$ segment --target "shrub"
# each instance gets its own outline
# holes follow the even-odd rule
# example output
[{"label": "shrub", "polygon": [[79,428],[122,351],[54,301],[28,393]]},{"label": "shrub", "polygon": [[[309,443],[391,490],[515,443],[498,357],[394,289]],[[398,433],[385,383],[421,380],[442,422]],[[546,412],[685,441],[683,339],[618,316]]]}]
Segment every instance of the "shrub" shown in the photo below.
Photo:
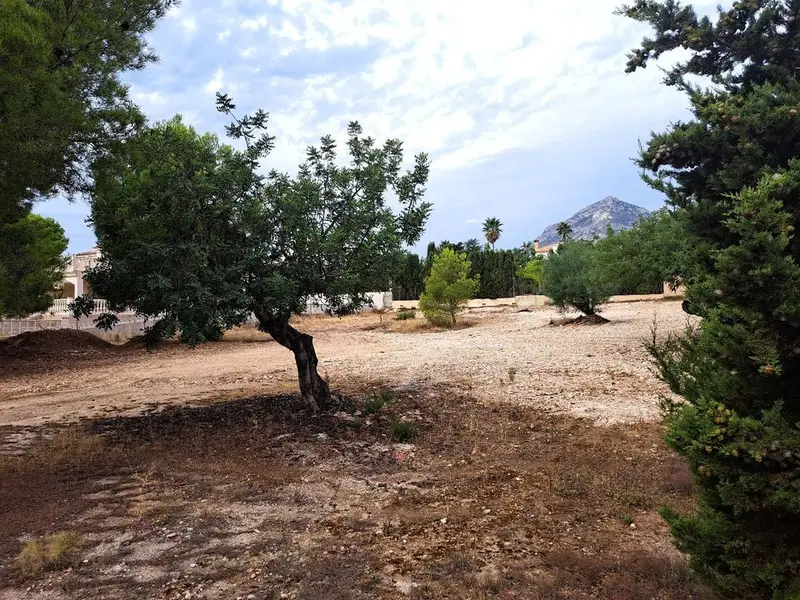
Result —
[{"label": "shrub", "polygon": [[690,241],[677,216],[663,209],[640,219],[632,228],[615,232],[610,230],[605,238],[596,242],[595,247],[596,264],[601,278],[608,283],[613,294],[642,294],[661,293],[665,281],[677,286],[682,274],[681,263],[689,252]]},{"label": "shrub", "polygon": [[527,262],[523,267],[516,268],[516,276],[531,283],[536,289],[541,288],[543,264],[544,260],[541,256],[537,256]]},{"label": "shrub", "polygon": [[587,315],[593,315],[599,312],[599,306],[608,300],[611,295],[609,285],[600,277],[594,262],[595,247],[589,242],[571,241],[561,244],[558,253],[553,253],[544,261],[542,276],[542,293],[549,297],[554,305],[562,309],[573,308]]},{"label": "shrub", "polygon": [[450,327],[454,326],[456,321],[456,315],[464,309],[468,300],[472,297],[478,287],[478,281],[469,278],[470,263],[465,254],[458,254],[449,248],[445,248],[434,259],[431,273],[425,284],[425,292],[421,295],[419,306],[425,317],[430,323],[437,326]]},{"label": "shrub", "polygon": [[415,440],[418,435],[418,429],[415,423],[410,421],[398,421],[392,424],[391,433],[391,437],[394,442],[405,443]]},{"label": "shrub", "polygon": [[395,318],[397,320],[402,321],[416,318],[416,310],[402,310],[398,312]]},{"label": "shrub", "polygon": [[368,414],[376,414],[382,410],[387,405],[391,403],[394,397],[394,393],[390,390],[382,390],[379,392],[373,392],[365,401],[365,412]]},{"label": "shrub", "polygon": [[81,542],[81,538],[77,534],[69,532],[60,532],[45,537],[39,540],[33,540],[26,542],[16,560],[16,566],[23,575],[30,576],[35,575],[43,571],[65,567],[74,564],[78,559]]}]

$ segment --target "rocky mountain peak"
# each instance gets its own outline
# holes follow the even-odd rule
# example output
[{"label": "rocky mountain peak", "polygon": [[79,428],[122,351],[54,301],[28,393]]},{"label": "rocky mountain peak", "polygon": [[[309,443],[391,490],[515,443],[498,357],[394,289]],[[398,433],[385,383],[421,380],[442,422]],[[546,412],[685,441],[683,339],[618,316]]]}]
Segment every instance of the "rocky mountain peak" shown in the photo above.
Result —
[{"label": "rocky mountain peak", "polygon": [[[592,240],[596,237],[605,237],[606,230],[609,225],[616,231],[632,227],[638,220],[650,213],[647,209],[625,202],[613,196],[608,196],[582,209],[566,220],[572,227],[574,239]],[[538,238],[541,246],[547,246],[561,241],[557,231],[557,224],[552,224],[543,231]]]}]

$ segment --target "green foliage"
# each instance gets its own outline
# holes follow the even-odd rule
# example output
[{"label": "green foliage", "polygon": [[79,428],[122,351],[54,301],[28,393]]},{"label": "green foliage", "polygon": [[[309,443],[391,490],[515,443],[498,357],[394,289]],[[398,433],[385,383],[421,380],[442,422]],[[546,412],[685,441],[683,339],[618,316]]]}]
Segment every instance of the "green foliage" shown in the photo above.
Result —
[{"label": "green foliage", "polygon": [[595,242],[595,259],[600,278],[609,284],[613,294],[641,294],[662,293],[664,282],[669,282],[676,287],[682,278],[682,263],[691,251],[682,224],[675,215],[665,210],[661,210],[641,219],[631,229],[616,231],[609,229],[606,237]]},{"label": "green foliage", "polygon": [[474,297],[489,298],[511,297],[519,294],[538,293],[538,284],[524,275],[524,267],[535,257],[531,243],[512,250],[494,250],[489,247],[482,247],[475,238],[464,242],[453,243],[445,240],[438,244],[432,242],[428,244],[425,260],[407,258],[401,265],[392,280],[396,283],[392,293],[399,290],[399,296],[394,299],[411,300],[420,297],[407,292],[413,289],[422,291],[423,287],[409,286],[405,282],[411,281],[424,281],[430,274],[434,259],[444,248],[449,248],[458,253],[466,253],[471,265],[469,276],[480,283]]},{"label": "green foliage", "polygon": [[372,392],[370,396],[365,401],[365,413],[373,415],[379,413],[382,409],[393,401],[394,397],[394,392],[391,390],[382,390],[379,392]]},{"label": "green foliage", "polygon": [[405,320],[416,319],[416,310],[402,310],[396,314],[395,320],[403,321]]},{"label": "green foliage", "polygon": [[253,191],[254,175],[242,155],[219,143],[215,136],[198,134],[177,117],[142,133],[125,144],[119,152],[97,164],[91,216],[102,256],[88,277],[96,294],[108,300],[112,311],[131,309],[157,322],[148,330],[154,337],[170,337],[180,328],[182,340],[193,344],[220,338],[224,330],[245,321],[249,302],[242,289],[248,259],[246,246],[233,240],[245,240],[247,218],[257,210]]},{"label": "green foliage", "polygon": [[425,292],[421,295],[419,306],[425,317],[430,323],[439,326],[451,327],[455,325],[457,314],[464,309],[468,300],[472,298],[478,287],[478,282],[469,278],[470,263],[465,254],[458,254],[449,248],[445,248],[434,260],[430,276],[426,279]]},{"label": "green foliage", "polygon": [[549,297],[555,306],[563,309],[574,308],[587,315],[599,313],[599,306],[608,300],[611,294],[610,286],[601,278],[596,265],[596,252],[592,242],[572,241],[560,245],[558,253],[551,254],[544,262],[542,273],[542,293]]},{"label": "green foliage", "polygon": [[537,257],[528,261],[523,267],[519,267],[516,272],[517,277],[524,279],[532,283],[536,288],[540,287],[542,282],[543,260],[541,257]]},{"label": "green foliage", "polygon": [[102,313],[95,318],[94,321],[96,327],[104,331],[110,331],[114,326],[120,322],[119,318],[116,314],[107,312],[106,313]]},{"label": "green foliage", "polygon": [[[227,134],[245,143],[245,151],[234,150],[210,134],[200,135],[177,118],[157,125],[126,142],[115,153],[96,163],[92,216],[102,257],[88,277],[96,293],[109,301],[111,309],[132,308],[140,314],[157,320],[147,333],[156,339],[179,333],[181,340],[192,344],[219,338],[224,330],[242,322],[251,312],[258,319],[260,328],[295,353],[301,389],[309,407],[316,408],[315,398],[327,396],[327,386],[319,376],[312,338],[288,325],[291,315],[303,311],[309,298],[323,298],[337,315],[364,306],[369,291],[386,288],[403,246],[417,242],[432,207],[422,200],[429,172],[427,156],[419,153],[411,170],[402,173],[403,153],[400,140],[387,140],[382,146],[363,134],[358,122],[348,126],[349,164],[340,164],[335,141],[327,135],[308,154],[296,177],[274,171],[265,176],[258,174],[259,161],[271,148],[274,140],[265,133],[267,114],[262,111],[240,118],[233,116],[234,105],[228,97],[218,94],[218,109],[232,118]],[[400,209],[393,211],[387,194]]]},{"label": "green foliage", "polygon": [[[690,554],[693,568],[725,597],[787,599],[800,597],[800,407],[796,390],[800,388],[800,237],[796,235],[800,205],[800,126],[800,93],[794,53],[800,38],[795,22],[799,6],[795,1],[739,1],[713,22],[674,2],[641,1],[623,9],[628,16],[651,24],[656,34],[630,55],[630,72],[671,50],[684,47],[689,56],[668,72],[666,82],[687,92],[695,118],[652,137],[638,160],[652,186],[666,194],[691,249],[681,267],[693,308],[704,317],[699,325],[682,335],[654,341],[650,350],[670,387],[686,402],[667,406],[668,443],[690,461],[699,491],[699,508],[690,514],[664,513],[678,547]],[[685,82],[686,75],[711,77],[714,89],[700,89]]]},{"label": "green foliage", "polygon": [[51,306],[54,293],[61,282],[65,265],[63,255],[67,247],[67,240],[60,225],[54,220],[30,213],[21,219],[8,223],[0,223],[0,319],[7,317],[23,317],[32,313],[44,311]]},{"label": "green foliage", "polygon": [[425,272],[425,265],[418,255],[407,251],[403,251],[398,260],[398,266],[392,278],[392,294],[393,300],[417,300],[419,296],[424,288]]},{"label": "green foliage", "polygon": [[72,301],[68,304],[68,309],[71,315],[76,321],[76,329],[79,329],[79,322],[81,318],[90,316],[95,308],[95,302],[93,298],[87,294],[83,294]]},{"label": "green foliage", "polygon": [[485,220],[482,227],[487,242],[493,246],[499,238],[502,231],[502,224],[498,218],[494,217],[490,217]]},{"label": "green foliage", "polygon": [[407,443],[416,439],[418,435],[418,429],[415,423],[410,421],[397,421],[392,424],[391,431],[391,439],[396,442],[401,443]]},{"label": "green foliage", "polygon": [[88,165],[144,122],[141,113],[128,97],[128,88],[117,77],[121,71],[140,69],[156,59],[146,46],[144,37],[172,4],[174,0],[89,0],[82,2],[48,2],[17,0],[0,0],[0,179],[0,223],[12,220],[8,212],[28,207],[35,198],[57,192],[70,194],[87,189]]}]

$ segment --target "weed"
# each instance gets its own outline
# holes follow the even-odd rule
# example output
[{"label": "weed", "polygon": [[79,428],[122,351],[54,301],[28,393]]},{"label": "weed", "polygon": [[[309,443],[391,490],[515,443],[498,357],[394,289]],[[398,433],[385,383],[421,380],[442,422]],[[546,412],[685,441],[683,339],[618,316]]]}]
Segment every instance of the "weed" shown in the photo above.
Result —
[{"label": "weed", "polygon": [[620,520],[621,520],[623,524],[630,526],[634,521],[632,516],[629,514],[625,513],[620,516]]},{"label": "weed", "polygon": [[71,532],[60,532],[40,539],[26,542],[16,560],[16,566],[24,576],[33,576],[43,571],[66,567],[77,562],[82,539],[76,534]]},{"label": "weed", "polygon": [[396,314],[395,320],[402,321],[416,318],[416,310],[409,310],[403,309]]},{"label": "weed", "polygon": [[110,448],[100,436],[88,434],[77,425],[57,431],[52,438],[44,438],[32,447],[30,452],[21,456],[0,456],[0,474],[9,475],[13,474],[27,476],[38,472],[59,473],[63,475],[76,475],[84,473],[93,473],[105,466],[113,466],[119,458],[119,450]]},{"label": "weed", "polygon": [[508,370],[508,377],[510,382],[514,382],[517,371],[518,370],[514,367],[509,367]]},{"label": "weed", "polygon": [[391,403],[394,398],[394,394],[392,390],[382,390],[378,392],[372,392],[370,396],[366,399],[364,408],[366,413],[373,415],[378,413],[387,405]]},{"label": "weed", "polygon": [[397,421],[392,425],[391,432],[391,437],[394,442],[406,443],[414,440],[418,434],[418,429],[415,423],[408,421]]}]

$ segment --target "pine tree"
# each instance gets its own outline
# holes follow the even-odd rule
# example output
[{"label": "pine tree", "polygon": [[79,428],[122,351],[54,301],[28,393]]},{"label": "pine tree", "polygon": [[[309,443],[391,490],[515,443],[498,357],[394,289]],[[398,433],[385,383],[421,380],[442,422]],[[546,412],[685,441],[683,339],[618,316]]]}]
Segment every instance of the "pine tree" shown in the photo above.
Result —
[{"label": "pine tree", "polygon": [[[703,321],[682,336],[654,342],[651,349],[665,380],[686,402],[668,405],[668,443],[689,460],[699,491],[699,508],[689,515],[665,511],[678,547],[690,553],[694,570],[727,597],[787,599],[800,597],[800,356],[800,239],[796,234],[800,210],[800,101],[800,83],[796,80],[800,39],[799,0],[741,0],[730,10],[721,10],[715,23],[673,0],[642,0],[620,10],[630,17],[650,24],[656,33],[631,54],[627,71],[635,71],[672,49],[688,49],[690,57],[669,70],[665,82],[686,92],[695,117],[651,138],[638,163],[651,173],[650,184],[665,193],[691,243],[681,273],[688,286],[688,297]],[[699,76],[712,84],[703,88],[690,84],[687,76]]]},{"label": "pine tree", "polygon": [[479,283],[468,277],[470,266],[466,254],[454,252],[450,247],[443,249],[435,258],[431,273],[425,283],[425,291],[420,298],[420,309],[431,324],[440,326],[451,327],[455,325],[457,316],[466,306],[468,300],[473,297]]}]

